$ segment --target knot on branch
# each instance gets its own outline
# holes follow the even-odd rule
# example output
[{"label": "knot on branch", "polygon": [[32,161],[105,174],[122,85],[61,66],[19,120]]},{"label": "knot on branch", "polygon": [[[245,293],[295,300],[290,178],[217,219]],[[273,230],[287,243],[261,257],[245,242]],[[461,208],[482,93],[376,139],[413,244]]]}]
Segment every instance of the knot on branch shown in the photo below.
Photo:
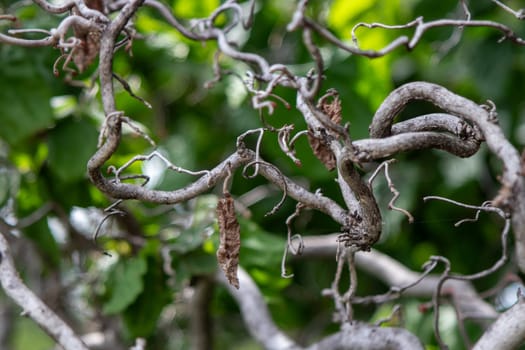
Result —
[{"label": "knot on branch", "polygon": [[349,213],[346,219],[346,224],[341,227],[341,233],[337,237],[337,242],[344,245],[344,247],[355,247],[362,251],[370,251],[372,245],[376,242],[380,235],[370,235],[367,230],[365,222],[365,231],[363,228],[364,218],[356,211],[352,211],[354,212]]}]

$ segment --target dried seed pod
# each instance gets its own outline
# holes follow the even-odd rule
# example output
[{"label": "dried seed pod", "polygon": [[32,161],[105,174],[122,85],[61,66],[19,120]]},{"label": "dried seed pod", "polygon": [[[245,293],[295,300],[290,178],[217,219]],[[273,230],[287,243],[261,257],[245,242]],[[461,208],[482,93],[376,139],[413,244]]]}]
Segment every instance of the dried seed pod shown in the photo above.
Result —
[{"label": "dried seed pod", "polygon": [[[322,97],[319,100],[317,107],[320,110],[330,118],[330,120],[336,124],[340,124],[342,119],[342,113],[341,100],[339,99],[339,95],[336,90],[331,89]],[[328,101],[328,97],[333,97],[332,101]]]},{"label": "dried seed pod", "polygon": [[[325,166],[331,172],[336,166],[336,160],[334,155],[328,145],[327,141],[322,138],[314,136],[314,131],[309,127],[308,134],[308,141],[315,155]],[[334,90],[330,90],[322,97],[320,99],[317,105],[318,109],[329,117],[331,121],[336,124],[340,124],[342,119],[342,114],[341,102],[336,91]],[[329,102],[328,97],[333,97]]]},{"label": "dried seed pod", "polygon": [[223,198],[220,198],[217,205],[217,213],[219,228],[219,247],[217,251],[217,259],[220,267],[231,285],[238,289],[239,287],[239,282],[237,272],[239,261],[240,239],[240,227],[235,214],[234,201],[229,193],[225,193]]},{"label": "dried seed pod", "polygon": [[314,154],[325,166],[331,172],[336,166],[336,160],[334,155],[325,141],[320,138],[314,136],[314,131],[310,128],[308,128],[308,135],[307,133],[309,143],[312,150]]}]

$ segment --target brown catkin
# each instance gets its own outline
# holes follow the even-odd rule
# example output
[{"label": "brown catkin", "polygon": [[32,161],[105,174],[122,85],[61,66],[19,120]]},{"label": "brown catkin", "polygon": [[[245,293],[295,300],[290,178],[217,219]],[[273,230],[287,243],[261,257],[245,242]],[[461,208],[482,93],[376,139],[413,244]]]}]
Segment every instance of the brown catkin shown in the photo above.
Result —
[{"label": "brown catkin", "polygon": [[219,229],[219,247],[217,251],[217,259],[220,267],[231,285],[238,289],[239,287],[239,282],[237,272],[239,262],[240,240],[240,227],[235,214],[234,201],[229,193],[225,193],[223,198],[220,198],[217,205],[217,214]]}]

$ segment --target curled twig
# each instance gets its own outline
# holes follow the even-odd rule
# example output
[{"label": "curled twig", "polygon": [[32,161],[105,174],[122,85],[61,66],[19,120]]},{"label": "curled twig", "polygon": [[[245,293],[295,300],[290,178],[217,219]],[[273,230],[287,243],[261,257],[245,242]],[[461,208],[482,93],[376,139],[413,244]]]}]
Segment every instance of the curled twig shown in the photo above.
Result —
[{"label": "curled twig", "polygon": [[521,20],[525,19],[525,11],[524,9],[514,10],[508,6],[497,0],[490,0],[500,7],[506,11],[510,13],[518,19]]},{"label": "curled twig", "polygon": [[440,278],[434,295],[433,302],[435,315],[434,326],[436,337],[441,347],[446,347],[439,334],[439,298],[443,285],[447,279],[451,279],[466,280],[470,281],[485,277],[493,273],[502,267],[508,261],[508,234],[510,230],[510,216],[501,209],[493,206],[489,203],[485,202],[482,206],[476,206],[464,204],[447,198],[436,196],[429,196],[424,197],[424,201],[433,200],[439,200],[454,204],[465,208],[474,209],[478,211],[493,212],[500,216],[505,222],[501,235],[502,252],[501,256],[491,267],[476,273],[470,275],[450,274],[450,262],[445,257],[433,257],[431,258],[444,263],[446,268]]},{"label": "curled twig", "polygon": [[[469,218],[463,219],[459,221],[454,224],[455,227],[459,227],[462,224],[466,222],[477,222],[479,218],[479,213],[480,215],[481,210],[477,210],[474,218]],[[483,203],[482,202],[482,207],[492,206],[492,202],[491,201],[487,201]]]},{"label": "curled twig", "polygon": [[123,178],[120,174],[133,164],[138,161],[144,162],[145,161],[149,161],[155,157],[159,159],[165,164],[168,169],[181,173],[193,176],[202,176],[209,175],[209,170],[192,171],[175,165],[164,156],[160,152],[156,150],[147,155],[141,155],[135,156],[126,162],[125,164],[118,168],[113,167],[109,168],[115,176],[115,182],[120,183]]},{"label": "curled twig", "polygon": [[305,131],[301,132],[296,135],[290,140],[290,135],[293,130],[294,126],[292,123],[291,125],[285,125],[278,130],[278,143],[282,151],[298,166],[302,165],[300,160],[296,156],[294,145],[295,141],[297,137],[305,133]]},{"label": "curled twig", "polygon": [[[299,216],[301,211],[305,206],[302,202],[297,202],[295,211],[287,218],[285,222],[287,227],[287,246],[289,246],[291,251],[293,255],[301,255],[304,249],[304,244],[302,238],[299,234],[292,235],[292,222],[295,218]],[[297,248],[293,246],[292,242],[294,238],[299,239],[299,244]]]},{"label": "curled twig", "polygon": [[117,80],[128,93],[130,96],[136,99],[144,104],[147,108],[152,109],[152,105],[143,98],[139,96],[138,96],[132,91],[131,87],[127,81],[121,77],[114,73],[113,72],[113,77]]},{"label": "curled twig", "polygon": [[117,200],[116,202],[112,204],[103,211],[106,212],[106,213],[95,229],[92,239],[95,244],[96,242],[103,224],[112,216],[116,215],[120,215],[122,216],[126,214],[124,211],[118,209],[117,206],[121,204],[124,200]]},{"label": "curled twig", "polygon": [[281,277],[286,279],[293,278],[294,276],[294,274],[288,274],[286,271],[286,260],[288,253],[289,246],[286,243],[281,261]]},{"label": "curled twig", "polygon": [[401,305],[397,304],[393,307],[393,308],[389,316],[382,318],[378,320],[373,324],[376,326],[380,326],[386,323],[392,322],[393,319],[397,317],[401,318],[402,312]]},{"label": "curled twig", "polygon": [[[237,148],[240,149],[244,147],[244,140],[246,136],[256,133],[259,133],[256,144],[255,151],[255,163],[252,165],[255,165],[254,169],[254,173],[248,176],[243,170],[243,176],[249,179],[251,179],[257,176],[259,172],[259,164],[261,163],[260,156],[260,149],[265,130],[267,129],[264,128],[255,129],[249,130],[237,137]],[[245,169],[248,167],[246,165]]]},{"label": "curled twig", "polygon": [[392,210],[398,211],[407,216],[409,223],[413,223],[414,219],[410,212],[405,209],[397,207],[398,206],[393,205],[400,195],[399,191],[395,187],[390,177],[388,168],[390,164],[396,161],[395,159],[391,159],[381,163],[373,173],[368,181],[368,185],[370,189],[373,181],[381,169],[384,169],[385,177],[387,181],[390,191],[393,195],[392,199],[388,202],[388,208]]},{"label": "curled twig", "polygon": [[273,207],[271,211],[264,215],[267,216],[273,215],[280,209],[284,202],[287,196],[287,183],[281,171],[274,165],[270,163],[263,161],[254,160],[245,165],[242,171],[243,177],[251,179],[255,176],[253,175],[250,176],[246,174],[249,167],[254,166],[258,169],[258,165],[261,165],[269,167],[276,171],[278,175],[281,179],[283,187],[283,194],[281,200]]},{"label": "curled twig", "polygon": [[[331,288],[323,291],[323,295],[329,296],[334,300],[335,306],[335,315],[336,320],[342,323],[351,322],[353,315],[352,300],[357,288],[357,275],[354,258],[358,248],[353,246],[349,247],[345,246],[340,249],[339,244],[336,255],[337,266],[333,281],[332,280]],[[348,264],[349,274],[349,286],[344,295],[341,295],[339,291],[339,287],[342,275],[343,268],[346,262]]]},{"label": "curled twig", "polygon": [[401,286],[393,286],[385,293],[381,294],[362,297],[352,297],[352,304],[369,304],[371,303],[380,304],[397,299],[407,290],[417,285],[427,277],[437,266],[437,261],[429,260],[422,266],[423,272],[415,279],[411,282]]},{"label": "curled twig", "polygon": [[[284,278],[290,278],[294,276],[293,274],[286,274],[286,260],[289,249],[293,255],[301,255],[304,249],[304,242],[301,235],[299,234],[292,235],[292,228],[291,226],[293,219],[297,217],[300,213],[301,209],[306,206],[300,202],[297,202],[295,211],[286,219],[287,233],[287,242],[286,242],[281,263],[281,276]],[[298,244],[296,248],[293,243],[294,240],[298,240]]]}]

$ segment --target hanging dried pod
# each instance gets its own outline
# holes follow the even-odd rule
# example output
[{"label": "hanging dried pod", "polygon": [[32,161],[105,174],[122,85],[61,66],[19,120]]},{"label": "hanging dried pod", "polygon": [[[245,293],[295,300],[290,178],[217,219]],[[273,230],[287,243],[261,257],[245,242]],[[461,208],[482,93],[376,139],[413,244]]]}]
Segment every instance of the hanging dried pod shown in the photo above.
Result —
[{"label": "hanging dried pod", "polygon": [[[308,141],[315,155],[325,166],[331,172],[336,166],[336,160],[334,155],[326,142],[323,138],[316,137],[313,130],[309,126],[308,131]],[[340,124],[342,119],[342,112],[341,103],[338,94],[335,90],[330,90],[318,101],[317,107],[321,112],[328,116],[330,120],[336,124]],[[332,96],[332,100],[328,98]]]},{"label": "hanging dried pod", "polygon": [[231,285],[238,289],[239,287],[239,282],[237,274],[239,261],[240,241],[240,227],[235,214],[234,201],[230,194],[226,192],[223,198],[220,198],[217,205],[217,213],[219,229],[219,247],[217,251],[217,257],[219,265]]}]

